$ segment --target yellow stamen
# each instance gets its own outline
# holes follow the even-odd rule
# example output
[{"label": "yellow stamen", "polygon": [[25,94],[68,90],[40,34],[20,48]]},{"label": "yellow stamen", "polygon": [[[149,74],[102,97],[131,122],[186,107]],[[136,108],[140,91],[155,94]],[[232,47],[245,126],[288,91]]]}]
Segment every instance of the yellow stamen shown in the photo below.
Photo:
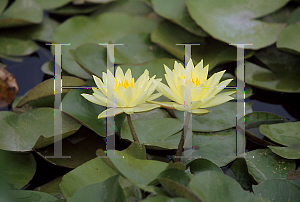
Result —
[{"label": "yellow stamen", "polygon": [[130,83],[128,82],[126,78],[125,77],[124,81],[120,80],[122,81],[118,81],[116,78],[115,86],[115,90],[118,90],[116,89],[120,86],[122,86],[126,89],[130,86],[132,89],[134,86],[134,78],[131,79]]}]

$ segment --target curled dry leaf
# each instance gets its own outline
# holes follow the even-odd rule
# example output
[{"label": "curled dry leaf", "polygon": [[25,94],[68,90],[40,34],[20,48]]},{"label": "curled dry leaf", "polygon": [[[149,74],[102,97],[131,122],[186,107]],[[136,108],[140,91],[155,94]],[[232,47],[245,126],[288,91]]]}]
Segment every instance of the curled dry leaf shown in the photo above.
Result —
[{"label": "curled dry leaf", "polygon": [[13,75],[6,70],[4,68],[0,67],[0,108],[2,108],[13,101],[17,94],[19,89],[15,78],[14,75]]}]

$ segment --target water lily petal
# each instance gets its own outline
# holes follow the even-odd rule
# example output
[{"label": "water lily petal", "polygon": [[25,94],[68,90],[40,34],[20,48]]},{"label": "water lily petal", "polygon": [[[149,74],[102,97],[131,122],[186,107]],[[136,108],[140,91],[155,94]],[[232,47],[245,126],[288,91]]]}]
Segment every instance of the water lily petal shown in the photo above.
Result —
[{"label": "water lily petal", "polygon": [[192,62],[192,59],[190,59],[187,64],[186,68],[185,69],[185,75],[187,78],[187,76],[194,68],[194,66]]},{"label": "water lily petal", "polygon": [[125,74],[125,79],[129,82],[130,82],[132,78],[131,69],[128,69]]},{"label": "water lily petal", "polygon": [[233,79],[227,79],[227,80],[220,82],[222,83],[217,84],[216,88],[209,94],[207,95],[210,96],[214,96],[218,93],[222,91]]},{"label": "water lily petal", "polygon": [[175,102],[171,102],[157,101],[147,101],[148,103],[157,104],[164,108],[173,109],[174,109],[174,106],[173,106]]},{"label": "water lily petal", "polygon": [[115,92],[116,94],[126,102],[125,98],[123,96],[125,92],[126,89],[122,86],[119,86]]},{"label": "water lily petal", "polygon": [[134,107],[144,102],[144,100],[148,92],[146,91],[145,90],[142,94],[132,101],[130,105],[127,106],[131,107]]},{"label": "water lily petal", "polygon": [[200,83],[202,83],[207,80],[208,71],[209,69],[209,65],[207,65],[202,69],[201,69],[199,74],[200,76],[199,75]]},{"label": "water lily petal", "polygon": [[197,115],[203,115],[209,113],[209,110],[205,109],[193,109],[192,112],[192,114]]},{"label": "water lily petal", "polygon": [[123,81],[124,79],[124,75],[123,71],[120,67],[119,65],[116,70],[115,76],[118,81]]},{"label": "water lily petal", "polygon": [[163,95],[162,93],[154,93],[156,94],[153,94],[145,100],[150,101],[154,100]]},{"label": "water lily petal", "polygon": [[94,79],[96,86],[97,84],[98,90],[99,90],[105,95],[106,95],[106,91],[103,87],[105,86],[103,82],[102,83],[101,79],[94,75],[93,74],[93,79]]},{"label": "water lily petal", "polygon": [[235,90],[231,90],[233,91],[228,91],[217,94],[217,96],[227,96],[232,95],[238,92]]},{"label": "water lily petal", "polygon": [[122,108],[123,111],[127,114],[131,114],[135,112],[135,109],[130,107],[125,107],[127,108]]},{"label": "water lily petal", "polygon": [[199,98],[201,98],[203,94],[204,88],[200,87],[203,85],[201,84],[197,87],[192,88],[192,101],[196,101],[201,99]]},{"label": "water lily petal", "polygon": [[103,103],[107,103],[106,104],[102,106],[106,106],[113,107],[114,106],[114,102],[110,100],[100,96],[99,95],[94,93],[93,96],[98,100]]},{"label": "water lily petal", "polygon": [[170,79],[166,73],[165,76],[167,82],[169,86],[172,91],[176,96],[181,97],[181,96],[175,85],[176,84],[172,81],[171,77]]},{"label": "water lily petal", "polygon": [[115,93],[114,96],[115,102],[115,106],[118,107],[126,107],[127,105],[125,101],[120,97],[116,94],[118,93]]},{"label": "water lily petal", "polygon": [[123,112],[122,108],[110,108],[104,111],[98,115],[98,119],[109,117],[112,117],[119,114],[123,113]]},{"label": "water lily petal", "polygon": [[133,96],[132,92],[132,88],[131,87],[127,87],[129,88],[125,89],[125,91],[123,95],[123,99],[126,103],[128,107],[130,104],[131,104]]},{"label": "water lily petal", "polygon": [[104,72],[102,72],[102,79],[105,86],[107,86],[107,74]]},{"label": "water lily petal", "polygon": [[206,107],[202,107],[204,106],[208,103],[211,102],[212,99],[213,101],[214,97],[207,97],[203,99],[202,98],[202,103],[201,108],[205,108]]},{"label": "water lily petal", "polygon": [[173,104],[173,107],[177,110],[182,111],[186,111],[184,110],[191,112],[192,109],[190,105],[188,106],[189,105],[184,106],[184,105]]},{"label": "water lily petal", "polygon": [[211,107],[222,104],[235,98],[228,96],[215,96],[214,98],[205,104],[200,107],[205,108]]},{"label": "water lily petal", "polygon": [[163,95],[171,100],[172,100],[180,104],[183,104],[183,101],[176,95],[170,90],[170,88],[165,85],[166,84],[161,83],[157,86],[157,90],[162,93],[163,93]]},{"label": "water lily petal", "polygon": [[202,100],[200,100],[192,102],[192,108],[193,110],[201,107],[202,103]]},{"label": "water lily petal", "polygon": [[161,106],[156,104],[152,104],[144,103],[146,104],[141,104],[135,107],[134,108],[134,112],[142,112],[149,111],[153,109],[158,108]]},{"label": "water lily petal", "polygon": [[106,106],[106,102],[107,101],[103,102],[97,99],[92,95],[88,94],[81,94],[85,99],[89,100],[89,101],[99,105]]}]

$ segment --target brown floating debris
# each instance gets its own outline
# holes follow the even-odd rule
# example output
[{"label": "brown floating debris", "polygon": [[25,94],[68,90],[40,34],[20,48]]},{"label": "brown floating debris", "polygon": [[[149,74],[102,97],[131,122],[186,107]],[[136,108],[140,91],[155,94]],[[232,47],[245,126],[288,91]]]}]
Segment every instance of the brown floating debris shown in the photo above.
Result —
[{"label": "brown floating debris", "polygon": [[13,102],[19,90],[16,80],[13,74],[9,73],[8,71],[1,67],[0,68],[0,108],[2,108]]}]

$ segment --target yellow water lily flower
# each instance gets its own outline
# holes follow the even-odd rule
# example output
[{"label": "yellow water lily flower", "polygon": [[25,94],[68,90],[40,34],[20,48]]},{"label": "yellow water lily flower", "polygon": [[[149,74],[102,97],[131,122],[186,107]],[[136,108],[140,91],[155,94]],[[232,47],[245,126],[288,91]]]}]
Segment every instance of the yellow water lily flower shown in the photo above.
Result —
[{"label": "yellow water lily flower", "polygon": [[[186,68],[183,67],[183,65],[175,61],[174,68],[172,72],[165,64],[164,67],[166,72],[165,77],[169,87],[162,83],[158,84],[157,91],[162,93],[166,97],[175,102],[167,102],[151,101],[148,103],[153,103],[161,105],[162,107],[184,111],[186,110],[192,112],[192,114],[204,114],[209,112],[208,110],[202,108],[207,108],[219,105],[235,98],[229,96],[237,92],[235,91],[230,91],[219,93],[234,79],[228,79],[219,83],[219,82],[225,71],[221,71],[214,74],[207,80],[208,70],[208,65],[203,68],[203,60],[194,67],[191,59],[188,63]],[[186,87],[191,90],[191,102],[185,102],[185,91]]]},{"label": "yellow water lily flower", "polygon": [[[111,107],[98,115],[98,119],[102,118],[111,117],[115,115],[120,114],[124,112],[127,114],[131,114],[135,112],[140,112],[149,111],[156,108],[160,107],[160,105],[146,103],[146,101],[150,101],[155,99],[162,95],[161,93],[152,94],[155,90],[161,79],[155,79],[154,80],[155,76],[149,79],[149,71],[145,70],[143,74],[139,77],[137,81],[135,82],[130,69],[128,69],[125,75],[120,67],[117,67],[116,74],[116,78],[108,69],[108,73],[103,72],[102,75],[103,83],[99,77],[93,76],[95,82],[98,88],[93,88],[93,95],[87,94],[80,94],[85,98],[90,101],[96,104]],[[107,85],[114,86],[113,92],[110,92],[107,97]],[[114,100],[110,100],[112,93],[113,93]]]}]

